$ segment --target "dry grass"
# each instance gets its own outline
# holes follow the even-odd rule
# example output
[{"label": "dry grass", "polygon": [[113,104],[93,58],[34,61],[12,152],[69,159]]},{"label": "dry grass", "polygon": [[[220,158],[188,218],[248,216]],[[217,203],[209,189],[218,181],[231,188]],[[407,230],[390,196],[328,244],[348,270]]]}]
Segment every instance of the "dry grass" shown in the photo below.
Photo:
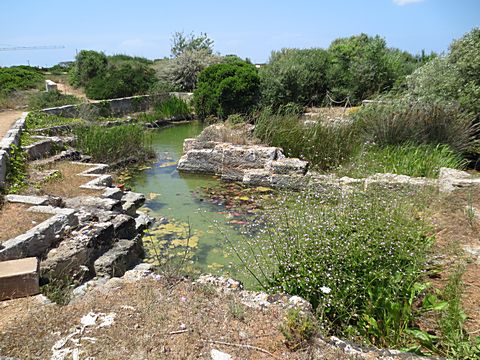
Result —
[{"label": "dry grass", "polygon": [[[78,187],[94,179],[91,177],[79,176],[78,174],[90,168],[88,166],[75,164],[67,161],[62,161],[45,166],[42,170],[58,170],[61,176],[56,176],[43,182],[37,183],[36,195],[50,195],[62,197],[74,197],[84,195],[88,195],[92,196],[101,194],[100,190],[83,189]],[[30,177],[33,177],[35,172],[39,169],[33,168],[29,168]]]},{"label": "dry grass", "polygon": [[[231,304],[238,300],[235,295],[218,294],[210,287],[192,285],[188,280],[175,284],[159,282],[154,280],[144,280],[134,283],[119,283],[109,290],[95,290],[79,302],[61,307],[55,306],[29,308],[28,316],[24,313],[14,319],[0,322],[0,340],[2,355],[15,356],[24,359],[46,359],[51,357],[53,343],[71,333],[75,326],[79,326],[81,317],[91,312],[116,313],[115,322],[111,327],[97,328],[83,335],[96,339],[95,343],[85,340],[80,342],[82,351],[81,358],[94,357],[98,359],[211,359],[210,352],[212,348],[231,354],[236,359],[336,359],[343,358],[340,351],[320,347],[291,352],[285,346],[282,335],[278,329],[284,315],[282,310],[271,308],[260,310],[244,308],[243,315],[240,319],[232,309]],[[268,351],[275,357],[247,347],[245,345],[254,346]],[[239,346],[212,344],[212,341],[239,345]],[[4,316],[0,306],[0,320]],[[314,357],[313,351],[322,356]],[[3,312],[13,310],[7,307]]]},{"label": "dry grass", "polygon": [[229,125],[222,123],[218,123],[209,126],[203,130],[201,134],[196,138],[200,141],[204,141],[225,142],[234,144],[239,145],[247,145],[256,143],[252,136],[250,129],[248,124]]},{"label": "dry grass", "polygon": [[24,233],[53,215],[50,214],[29,212],[26,212],[30,205],[11,203],[5,203],[0,210],[0,243]]}]

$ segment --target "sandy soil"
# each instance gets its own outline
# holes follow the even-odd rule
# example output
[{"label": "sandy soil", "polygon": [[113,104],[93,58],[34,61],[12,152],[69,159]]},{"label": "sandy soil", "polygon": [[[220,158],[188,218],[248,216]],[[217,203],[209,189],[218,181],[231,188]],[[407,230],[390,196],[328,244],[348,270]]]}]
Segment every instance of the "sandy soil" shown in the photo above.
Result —
[{"label": "sandy soil", "polygon": [[10,128],[10,127],[15,121],[21,117],[22,111],[14,110],[7,110],[5,111],[0,111],[0,139],[3,138],[3,137]]}]

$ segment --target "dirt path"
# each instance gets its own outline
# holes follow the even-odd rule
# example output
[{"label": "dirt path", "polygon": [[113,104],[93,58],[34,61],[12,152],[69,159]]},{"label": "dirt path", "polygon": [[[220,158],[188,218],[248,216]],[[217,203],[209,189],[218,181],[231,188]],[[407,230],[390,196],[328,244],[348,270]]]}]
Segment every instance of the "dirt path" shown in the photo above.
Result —
[{"label": "dirt path", "polygon": [[65,83],[57,82],[57,89],[61,92],[67,95],[74,95],[82,99],[83,100],[87,100],[87,98],[85,94],[82,89],[76,88],[73,87]]},{"label": "dirt path", "polygon": [[3,138],[3,137],[10,128],[10,127],[15,121],[21,117],[22,113],[22,111],[14,110],[8,110],[4,111],[0,111],[0,139]]}]

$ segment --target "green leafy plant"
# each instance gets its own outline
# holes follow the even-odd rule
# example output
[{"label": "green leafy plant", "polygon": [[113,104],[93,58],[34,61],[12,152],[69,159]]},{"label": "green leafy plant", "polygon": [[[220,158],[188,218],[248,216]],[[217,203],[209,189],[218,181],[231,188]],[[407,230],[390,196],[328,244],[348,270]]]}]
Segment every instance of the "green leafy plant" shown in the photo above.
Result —
[{"label": "green leafy plant", "polygon": [[412,318],[413,306],[417,296],[424,289],[420,282],[427,250],[432,242],[423,223],[418,218],[410,198],[417,198],[419,202],[422,197],[408,189],[394,196],[390,192],[387,197],[380,187],[363,191],[358,189],[351,193],[331,191],[318,193],[314,192],[301,193],[295,196],[288,195],[276,200],[275,206],[265,211],[266,216],[260,220],[269,226],[264,230],[256,231],[256,236],[250,239],[246,238],[244,245],[231,244],[247,268],[261,286],[270,291],[278,291],[301,296],[310,302],[316,310],[323,332],[362,339],[379,346],[397,346],[405,343],[410,336],[406,331]]},{"label": "green leafy plant", "polygon": [[20,148],[12,144],[10,147],[10,155],[8,165],[8,170],[6,178],[7,187],[5,192],[13,194],[17,193],[26,186],[25,180],[27,175],[26,164],[26,155],[24,151]]}]

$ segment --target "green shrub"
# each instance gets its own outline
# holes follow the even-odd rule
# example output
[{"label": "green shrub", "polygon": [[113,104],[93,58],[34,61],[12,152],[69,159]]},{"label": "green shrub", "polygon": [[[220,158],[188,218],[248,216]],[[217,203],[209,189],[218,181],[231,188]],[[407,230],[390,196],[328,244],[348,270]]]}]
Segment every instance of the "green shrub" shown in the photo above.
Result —
[{"label": "green shrub", "polygon": [[9,68],[0,68],[0,92],[7,94],[13,91],[18,90],[22,90],[34,88],[39,88],[44,80],[44,76],[37,69],[28,67],[11,67]]},{"label": "green shrub", "polygon": [[98,77],[102,75],[106,72],[108,64],[107,56],[103,53],[90,50],[82,50],[76,55],[75,62],[70,71],[70,82],[75,86],[85,86],[94,78]]},{"label": "green shrub", "polygon": [[42,92],[32,95],[29,100],[29,108],[33,110],[60,106],[80,103],[82,101],[74,95],[67,95],[63,94],[58,91],[50,91],[48,92]]},{"label": "green shrub", "polygon": [[259,77],[255,66],[239,59],[235,58],[229,60],[225,63],[212,65],[208,67],[200,73],[196,90],[194,92],[194,104],[196,113],[201,119],[205,119],[209,115],[217,116],[221,118],[225,118],[234,113],[248,113],[257,104],[259,97]]},{"label": "green shrub", "polygon": [[362,142],[359,132],[355,124],[350,123],[338,125],[327,124],[320,120],[314,124],[306,126],[297,115],[281,115],[275,114],[268,110],[264,110],[260,114],[256,121],[254,135],[264,142],[272,146],[282,147],[287,157],[298,157],[304,160],[309,161],[312,166],[325,170],[329,170],[335,168],[345,161],[350,159],[358,150]]},{"label": "green shrub", "polygon": [[368,191],[303,193],[293,196],[288,193],[275,201],[275,205],[265,211],[262,221],[269,226],[264,230],[256,231],[254,238],[245,238],[244,244],[233,244],[235,251],[264,289],[302,296],[313,305],[325,332],[342,336],[356,337],[362,335],[363,339],[378,346],[389,346],[402,344],[406,336],[405,331],[411,322],[413,301],[425,287],[418,283],[423,270],[427,250],[432,240],[425,236],[427,230],[416,214],[416,209],[412,205],[412,198],[419,198],[418,194],[407,191],[402,195],[393,195],[378,188]]},{"label": "green shrub", "polygon": [[378,173],[388,173],[401,174],[416,177],[422,177],[437,178],[440,168],[445,167],[459,169],[463,169],[466,165],[467,161],[460,155],[450,149],[448,145],[432,145],[428,144],[422,145],[417,145],[407,144],[395,146],[392,145],[383,147],[373,146],[358,154],[352,161],[336,171],[337,174],[344,174],[353,177],[361,178]]},{"label": "green shrub", "polygon": [[152,155],[149,134],[145,132],[142,126],[136,125],[125,125],[110,127],[105,127],[93,125],[91,126],[85,126],[76,128],[75,133],[77,137],[77,148],[86,154],[92,156],[93,160],[99,162],[113,163],[121,160],[130,159],[143,160]]},{"label": "green shrub", "polygon": [[359,111],[355,113],[355,119],[363,129],[366,139],[380,146],[389,145],[399,145],[407,143],[418,144],[445,144],[455,151],[461,153],[468,152],[474,145],[473,141],[474,129],[471,125],[472,116],[463,112],[457,105],[444,102],[420,101],[412,101],[403,98],[391,99],[386,98],[377,103],[361,107]]},{"label": "green shrub", "polygon": [[150,87],[154,82],[154,71],[145,65],[141,65],[133,66],[129,64],[124,64],[117,67],[111,67],[108,71],[101,75],[94,78],[87,84],[85,89],[87,97],[94,99],[106,99],[124,97],[147,93]]},{"label": "green shrub", "polygon": [[259,72],[261,83],[262,102],[264,105],[271,106],[276,109],[283,105],[291,103],[299,104],[303,106],[320,105],[324,99],[328,90],[327,71],[329,64],[329,57],[327,51],[320,49],[283,49],[277,52],[272,52],[269,62],[266,66],[260,68]]},{"label": "green shrub", "polygon": [[311,314],[303,312],[303,311],[297,308],[293,308],[288,310],[280,329],[286,340],[286,344],[290,349],[295,350],[305,345],[318,333],[318,325],[316,320]]}]

